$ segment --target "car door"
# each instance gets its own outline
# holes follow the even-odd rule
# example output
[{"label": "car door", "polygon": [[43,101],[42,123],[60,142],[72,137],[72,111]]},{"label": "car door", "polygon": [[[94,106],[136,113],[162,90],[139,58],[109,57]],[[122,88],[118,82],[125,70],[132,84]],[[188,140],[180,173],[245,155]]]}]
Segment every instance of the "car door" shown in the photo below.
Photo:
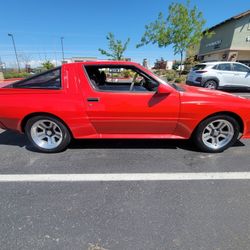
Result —
[{"label": "car door", "polygon": [[[133,88],[125,88],[127,79],[121,78],[121,82],[113,81],[112,84],[101,84],[98,86],[93,86],[92,90],[87,97],[87,113],[89,118],[97,133],[109,135],[114,134],[118,135],[119,133],[123,137],[130,134],[137,135],[136,137],[143,137],[143,134],[168,134],[172,134],[177,124],[180,106],[179,92],[169,86],[165,86],[169,89],[168,93],[162,94],[158,94],[157,91],[143,89],[141,85],[137,85]],[[89,83],[93,85],[93,82],[89,76]]]},{"label": "car door", "polygon": [[250,69],[247,67],[243,65],[235,63],[233,63],[233,73],[234,83],[238,86],[245,86],[250,87]]},{"label": "car door", "polygon": [[232,70],[231,63],[222,63],[217,65],[216,69],[215,69],[220,82],[220,86],[231,85],[235,85],[234,80],[234,74]]}]

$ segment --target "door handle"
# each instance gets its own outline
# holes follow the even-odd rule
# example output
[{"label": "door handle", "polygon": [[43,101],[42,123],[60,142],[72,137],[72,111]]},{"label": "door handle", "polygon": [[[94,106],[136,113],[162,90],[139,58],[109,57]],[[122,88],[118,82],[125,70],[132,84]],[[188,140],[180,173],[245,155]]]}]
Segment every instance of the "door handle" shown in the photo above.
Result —
[{"label": "door handle", "polygon": [[89,102],[99,102],[100,99],[96,97],[88,97],[87,100]]}]

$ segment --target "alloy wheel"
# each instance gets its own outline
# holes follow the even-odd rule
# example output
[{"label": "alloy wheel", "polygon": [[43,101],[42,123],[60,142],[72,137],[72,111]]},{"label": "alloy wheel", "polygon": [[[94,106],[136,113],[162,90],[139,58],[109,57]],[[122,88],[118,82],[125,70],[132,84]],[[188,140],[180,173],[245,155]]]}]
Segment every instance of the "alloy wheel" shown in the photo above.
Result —
[{"label": "alloy wheel", "polygon": [[229,121],[221,119],[219,119],[213,121],[206,126],[202,133],[202,140],[204,144],[208,147],[212,149],[218,149],[222,148],[232,141],[231,140],[234,136],[234,128],[232,124]]},{"label": "alloy wheel", "polygon": [[204,87],[210,89],[217,89],[217,83],[214,81],[209,81],[207,82],[206,82]]},{"label": "alloy wheel", "polygon": [[43,120],[39,120],[32,125],[31,130],[31,137],[34,142],[40,147],[46,149],[53,149],[59,146],[61,143],[63,139],[63,133],[60,127],[54,122],[50,120],[45,119]]}]

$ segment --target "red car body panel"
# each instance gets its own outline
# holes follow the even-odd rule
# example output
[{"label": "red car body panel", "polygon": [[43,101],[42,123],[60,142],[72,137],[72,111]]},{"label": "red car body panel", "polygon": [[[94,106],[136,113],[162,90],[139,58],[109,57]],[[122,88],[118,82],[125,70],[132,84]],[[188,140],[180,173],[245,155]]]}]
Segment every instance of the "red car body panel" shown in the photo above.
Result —
[{"label": "red car body panel", "polygon": [[[62,88],[58,90],[47,89],[32,89],[0,88],[0,128],[7,129],[23,132],[23,125],[29,116],[40,114],[49,114],[60,118],[69,128],[74,138],[169,138],[188,139],[198,124],[207,117],[214,114],[224,112],[228,112],[237,117],[238,120],[242,121],[243,129],[242,133],[244,138],[250,138],[250,102],[249,100],[219,91],[211,91],[207,89],[183,86],[184,91],[179,91],[167,84],[162,83],[167,93],[147,92],[129,92],[101,91],[94,88],[91,83],[84,69],[83,65],[128,65],[136,67],[143,71],[154,79],[159,80],[152,72],[135,63],[127,62],[100,62],[90,62],[67,64],[62,65],[61,74],[61,80]],[[99,102],[88,102],[87,98],[98,98]]]}]

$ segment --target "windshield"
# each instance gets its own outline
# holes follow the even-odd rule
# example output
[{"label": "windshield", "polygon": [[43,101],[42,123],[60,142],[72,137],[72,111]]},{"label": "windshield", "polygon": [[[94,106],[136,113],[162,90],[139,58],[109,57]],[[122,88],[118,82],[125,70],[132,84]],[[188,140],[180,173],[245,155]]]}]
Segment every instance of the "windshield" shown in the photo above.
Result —
[{"label": "windshield", "polygon": [[165,76],[159,76],[155,74],[157,73],[153,73],[157,81],[162,84],[171,86],[172,87],[175,89],[179,90],[179,87],[174,83],[172,83],[168,82],[167,77]]},{"label": "windshield", "polygon": [[169,85],[175,89],[179,91],[184,91],[184,89],[178,85],[177,85],[174,83],[172,83],[168,82],[166,77],[162,76],[158,76],[154,74],[158,81],[159,82],[162,84],[167,85]]}]

